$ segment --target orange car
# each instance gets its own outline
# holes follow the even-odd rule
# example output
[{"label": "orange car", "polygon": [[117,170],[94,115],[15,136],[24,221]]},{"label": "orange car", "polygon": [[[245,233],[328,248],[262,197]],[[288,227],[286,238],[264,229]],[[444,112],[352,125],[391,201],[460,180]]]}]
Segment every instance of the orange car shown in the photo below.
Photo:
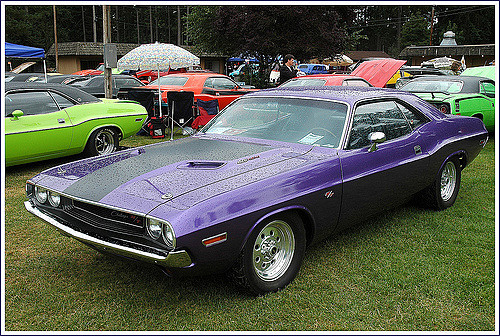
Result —
[{"label": "orange car", "polygon": [[[229,77],[223,74],[211,73],[191,73],[187,72],[185,73],[171,74],[166,76],[160,77],[160,88],[162,92],[162,97],[163,101],[167,102],[167,91],[193,91],[195,100],[199,99],[204,100],[210,100],[217,99],[219,103],[219,109],[222,109],[235,99],[249,92],[256,91],[258,89],[244,88],[239,85]],[[148,85],[140,88],[142,89],[153,89],[158,90],[158,79]]]}]

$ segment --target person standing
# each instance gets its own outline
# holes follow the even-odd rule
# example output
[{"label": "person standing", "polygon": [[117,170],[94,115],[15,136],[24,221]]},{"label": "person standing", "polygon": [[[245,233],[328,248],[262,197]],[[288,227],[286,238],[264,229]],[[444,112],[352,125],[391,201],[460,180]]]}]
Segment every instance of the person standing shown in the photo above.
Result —
[{"label": "person standing", "polygon": [[297,70],[293,67],[295,59],[293,55],[289,54],[287,54],[286,56],[285,54],[283,61],[283,65],[280,69],[280,73],[279,84],[281,84],[292,78],[296,77],[297,73]]}]

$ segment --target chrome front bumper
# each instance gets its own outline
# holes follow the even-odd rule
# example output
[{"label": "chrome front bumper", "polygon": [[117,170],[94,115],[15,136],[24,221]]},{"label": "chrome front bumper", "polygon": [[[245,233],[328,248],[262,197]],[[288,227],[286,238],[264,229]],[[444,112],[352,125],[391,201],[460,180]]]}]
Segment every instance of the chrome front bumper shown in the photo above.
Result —
[{"label": "chrome front bumper", "polygon": [[188,253],[184,250],[171,252],[166,256],[162,256],[111,243],[98,239],[77,231],[63,225],[53,218],[43,213],[35,207],[28,201],[25,201],[24,204],[27,210],[31,213],[47,222],[53,226],[62,234],[76,239],[83,243],[91,245],[98,249],[114,254],[134,259],[156,264],[160,266],[175,268],[187,267],[191,265],[192,261]]}]

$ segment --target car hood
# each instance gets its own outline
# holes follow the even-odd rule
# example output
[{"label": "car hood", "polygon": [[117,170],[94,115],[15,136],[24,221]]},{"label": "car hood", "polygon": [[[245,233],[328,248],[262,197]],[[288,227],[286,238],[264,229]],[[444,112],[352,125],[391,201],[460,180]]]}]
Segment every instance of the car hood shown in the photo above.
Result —
[{"label": "car hood", "polygon": [[[33,178],[31,182],[60,192],[74,198],[90,202],[96,202],[123,209],[143,213],[147,213],[159,205],[168,202],[178,209],[186,209],[196,203],[221,193],[221,189],[215,186],[222,181],[232,179],[230,190],[293,169],[309,160],[295,160],[311,150],[312,146],[265,142],[251,142],[243,140],[223,139],[203,135],[131,149],[111,155],[78,161],[47,170]],[[177,198],[200,189],[204,189],[203,196],[198,195],[196,200],[187,200],[184,196],[181,204],[175,203]]]},{"label": "car hood", "polygon": [[405,60],[397,60],[389,58],[383,59],[362,62],[351,74],[353,76],[357,76],[363,78],[369,82],[376,87],[384,87],[386,84],[394,75],[407,61]]}]

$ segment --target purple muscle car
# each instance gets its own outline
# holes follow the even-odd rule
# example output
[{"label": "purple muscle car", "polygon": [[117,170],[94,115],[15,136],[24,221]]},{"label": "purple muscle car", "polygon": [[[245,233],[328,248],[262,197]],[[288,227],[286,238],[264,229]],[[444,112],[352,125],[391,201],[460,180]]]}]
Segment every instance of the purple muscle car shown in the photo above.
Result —
[{"label": "purple muscle car", "polygon": [[29,180],[26,187],[28,199],[24,204],[29,211],[54,226],[63,234],[101,251],[156,264],[168,274],[194,274],[228,271],[238,283],[257,294],[279,290],[291,282],[299,271],[306,246],[369,216],[406,201],[415,195],[430,207],[440,210],[452,206],[459,191],[461,172],[478,154],[488,140],[488,134],[481,119],[446,115],[413,94],[387,89],[336,87],[308,87],[264,90],[246,95],[234,101],[197,134],[192,137],[135,148],[105,156],[77,161],[47,170]]}]

